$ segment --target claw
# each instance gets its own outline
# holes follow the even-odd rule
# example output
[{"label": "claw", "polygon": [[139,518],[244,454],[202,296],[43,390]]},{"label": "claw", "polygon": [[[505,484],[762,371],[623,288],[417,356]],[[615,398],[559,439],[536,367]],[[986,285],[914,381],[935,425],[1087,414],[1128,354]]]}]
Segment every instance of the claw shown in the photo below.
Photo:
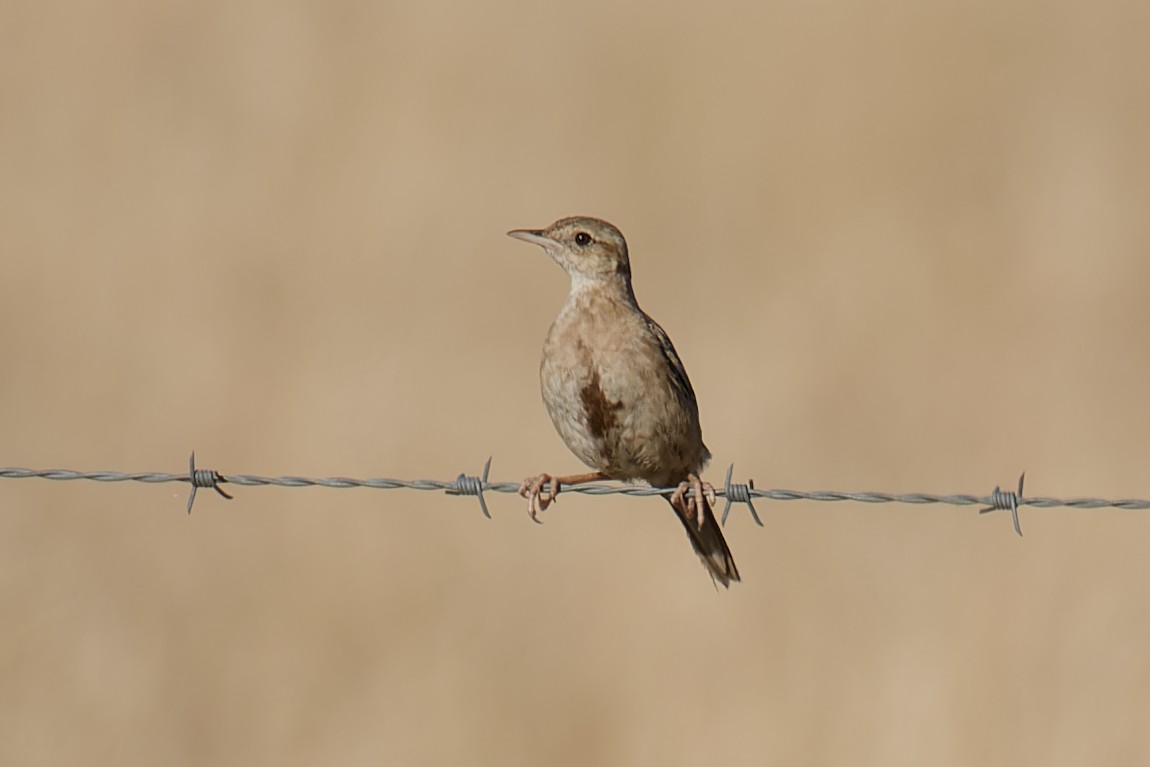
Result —
[{"label": "claw", "polygon": [[[556,498],[559,492],[560,484],[559,479],[546,473],[526,478],[520,486],[518,492],[523,497],[528,499],[528,512],[531,519],[537,523],[543,523],[538,517],[538,512],[545,511]],[[543,488],[545,484],[548,491],[544,495]]]},{"label": "claw", "polygon": [[693,498],[691,502],[686,499],[686,495],[691,486],[690,482],[682,481],[677,487],[670,497],[671,504],[683,510],[685,517],[689,519],[697,513],[697,510],[693,504]]},{"label": "claw", "polygon": [[714,487],[711,483],[702,481],[697,475],[691,474],[687,482],[681,483],[676,493],[684,494],[688,484],[694,492],[692,499],[695,520],[699,530],[703,528],[705,521],[702,505],[704,497],[712,508],[717,504],[717,495]]}]

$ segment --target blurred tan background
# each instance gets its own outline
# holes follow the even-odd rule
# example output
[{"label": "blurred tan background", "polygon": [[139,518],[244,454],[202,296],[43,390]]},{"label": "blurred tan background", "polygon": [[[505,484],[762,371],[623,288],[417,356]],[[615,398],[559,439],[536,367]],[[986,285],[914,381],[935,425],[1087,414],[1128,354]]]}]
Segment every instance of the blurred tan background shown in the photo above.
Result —
[{"label": "blurred tan background", "polygon": [[[639,301],[673,336],[699,394],[716,483],[729,463],[760,487],[986,493],[1026,470],[1031,495],[1149,497],[1150,147],[1150,6],[1143,2],[609,3],[14,2],[0,5],[0,324],[0,465],[181,472],[193,447],[202,466],[234,473],[454,478],[494,455],[493,480],[580,468],[555,435],[537,395],[538,348],[567,290],[564,275],[538,250],[503,235],[577,212],[611,219],[629,236]],[[1150,518],[1147,512],[1024,510],[1021,540],[1007,517],[954,508],[759,502],[765,530],[736,510],[726,532],[746,582],[717,594],[669,511],[657,499],[566,497],[535,526],[518,497],[490,495],[491,522],[472,499],[409,491],[237,488],[232,503],[205,492],[188,518],[185,486],[0,480],[0,764],[533,765],[644,764],[1129,765],[1149,760]]]}]

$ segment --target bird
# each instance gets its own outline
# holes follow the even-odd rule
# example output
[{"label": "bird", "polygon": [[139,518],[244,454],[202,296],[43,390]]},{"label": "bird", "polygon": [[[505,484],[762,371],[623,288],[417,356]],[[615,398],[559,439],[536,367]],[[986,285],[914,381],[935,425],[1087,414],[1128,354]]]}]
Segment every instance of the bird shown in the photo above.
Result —
[{"label": "bird", "polygon": [[714,488],[700,478],[712,455],[703,442],[696,396],[680,358],[666,331],[640,308],[633,291],[627,242],[619,229],[604,220],[583,216],[561,218],[544,229],[517,229],[507,232],[510,237],[540,246],[569,275],[569,295],[545,337],[539,370],[542,398],[554,427],[570,451],[593,471],[564,477],[544,473],[525,479],[518,492],[528,500],[528,513],[533,520],[554,501],[563,486],[602,480],[643,481],[655,487],[676,489],[666,498],[685,528],[694,550],[715,582],[727,586],[742,579],[712,509],[716,501]]}]

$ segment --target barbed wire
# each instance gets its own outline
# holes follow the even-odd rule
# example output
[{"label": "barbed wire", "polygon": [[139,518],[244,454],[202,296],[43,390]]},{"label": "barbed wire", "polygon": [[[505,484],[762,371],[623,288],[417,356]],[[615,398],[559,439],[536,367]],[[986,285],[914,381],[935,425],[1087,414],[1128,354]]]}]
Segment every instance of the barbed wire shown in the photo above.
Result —
[{"label": "barbed wire", "polygon": [[[521,483],[489,481],[491,458],[487,460],[481,475],[459,474],[455,480],[408,480],[384,478],[360,479],[341,477],[318,478],[297,476],[268,477],[238,474],[225,475],[215,470],[197,468],[193,451],[186,473],[91,471],[55,469],[0,468],[0,478],[19,479],[35,478],[62,481],[87,480],[101,482],[190,483],[191,489],[186,508],[190,515],[199,489],[211,488],[228,501],[234,499],[220,485],[392,489],[444,491],[449,495],[476,496],[484,517],[491,519],[484,492],[520,493]],[[982,506],[978,513],[1010,511],[1016,534],[1022,535],[1019,514],[1020,507],[1093,509],[1108,508],[1128,510],[1150,510],[1150,500],[1128,499],[1024,497],[1025,472],[1019,477],[1017,491],[1004,491],[997,485],[989,495],[821,491],[803,491],[755,488],[753,479],[745,483],[732,482],[734,467],[732,463],[728,468],[723,486],[715,489],[715,495],[726,500],[721,520],[725,524],[733,504],[745,504],[754,522],[762,528],[763,523],[753,503],[754,499],[781,501],[803,500],[824,502],[893,503],[927,505]],[[630,485],[588,484],[564,485],[562,491],[592,495],[669,496],[677,489]]]}]

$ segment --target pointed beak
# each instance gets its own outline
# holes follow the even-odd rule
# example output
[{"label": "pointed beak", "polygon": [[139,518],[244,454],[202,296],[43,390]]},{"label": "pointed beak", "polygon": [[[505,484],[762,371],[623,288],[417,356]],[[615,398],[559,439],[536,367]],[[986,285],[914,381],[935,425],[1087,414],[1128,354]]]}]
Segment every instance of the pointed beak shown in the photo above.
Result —
[{"label": "pointed beak", "polygon": [[554,243],[554,241],[545,235],[543,230],[536,230],[518,229],[507,232],[507,236],[544,247]]}]

